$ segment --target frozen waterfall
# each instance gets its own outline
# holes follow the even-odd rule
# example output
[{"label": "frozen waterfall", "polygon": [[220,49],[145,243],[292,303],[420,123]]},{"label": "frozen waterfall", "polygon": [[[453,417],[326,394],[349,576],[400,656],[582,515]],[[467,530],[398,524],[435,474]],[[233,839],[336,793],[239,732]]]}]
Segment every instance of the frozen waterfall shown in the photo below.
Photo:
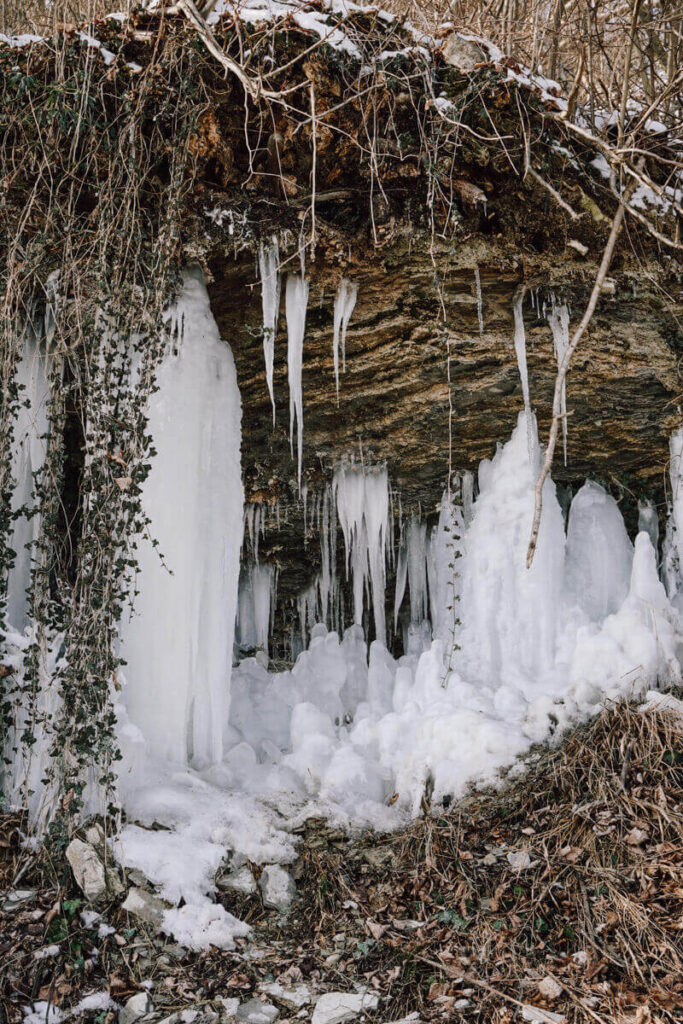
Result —
[{"label": "frozen waterfall", "polygon": [[126,662],[125,701],[131,721],[142,731],[149,752],[180,764],[208,764],[221,760],[228,706],[243,520],[243,496],[240,461],[241,404],[231,350],[219,337],[200,270],[187,271],[170,319],[180,326],[176,345],[171,343],[157,374],[158,389],[149,403],[149,428],[156,452],[143,495],[143,506],[151,522],[150,537],[140,543],[138,591],[133,612],[122,626],[122,653]]}]

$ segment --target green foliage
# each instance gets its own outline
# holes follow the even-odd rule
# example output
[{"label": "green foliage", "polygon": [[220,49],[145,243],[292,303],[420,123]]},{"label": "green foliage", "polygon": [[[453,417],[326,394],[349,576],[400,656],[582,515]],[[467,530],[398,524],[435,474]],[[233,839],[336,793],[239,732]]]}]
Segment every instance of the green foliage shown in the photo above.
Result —
[{"label": "green foliage", "polygon": [[[19,514],[33,518],[37,528],[29,593],[31,629],[19,669],[0,672],[0,710],[5,764],[39,758],[55,842],[64,844],[91,791],[114,794],[118,759],[114,702],[121,662],[117,649],[119,623],[134,590],[136,539],[150,528],[140,498],[153,454],[145,413],[169,332],[163,315],[177,285],[184,191],[194,175],[190,138],[196,126],[199,73],[191,51],[173,31],[168,33],[143,76],[125,72],[113,78],[101,58],[75,39],[62,39],[63,51],[37,46],[18,63],[17,52],[0,49],[0,361],[0,636],[5,636],[6,582],[16,555],[11,546],[12,524]],[[44,466],[35,475],[32,506],[11,511],[13,426],[22,396],[15,376],[26,333],[35,336],[48,365],[50,392]],[[25,787],[17,796],[28,802],[31,792]],[[6,641],[0,648],[0,665],[8,652]]]}]

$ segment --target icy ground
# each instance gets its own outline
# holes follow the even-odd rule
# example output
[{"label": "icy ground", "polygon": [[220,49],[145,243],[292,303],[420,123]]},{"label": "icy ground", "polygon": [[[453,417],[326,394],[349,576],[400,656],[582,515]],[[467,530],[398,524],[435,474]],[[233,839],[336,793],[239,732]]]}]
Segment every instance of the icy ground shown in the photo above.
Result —
[{"label": "icy ground", "polygon": [[[344,826],[393,829],[418,812],[426,788],[434,804],[459,796],[472,781],[491,783],[532,744],[557,738],[565,727],[596,712],[604,700],[633,695],[680,678],[678,612],[660,580],[650,534],[644,529],[631,544],[617,504],[599,485],[587,482],[570,503],[567,532],[552,481],[546,485],[544,518],[532,571],[524,569],[537,466],[530,464],[526,416],[522,413],[511,439],[479,472],[479,495],[467,514],[444,498],[441,520],[431,537],[430,605],[435,623],[448,621],[447,609],[455,604],[459,620],[454,637],[423,620],[409,628],[409,653],[395,660],[380,642],[367,647],[360,626],[349,627],[342,638],[319,623],[291,671],[268,673],[266,656],[245,659],[232,673],[230,719],[221,763],[202,770],[175,769],[147,757],[141,737],[126,750],[131,779],[123,784],[129,821],[163,824],[172,830],[152,832],[133,823],[124,829],[118,854],[128,865],[140,868],[172,903],[185,905],[166,914],[165,929],[189,947],[228,946],[245,928],[210,898],[215,873],[228,850],[258,863],[289,863],[296,857],[292,828],[308,815],[323,815]],[[670,591],[676,590],[676,535],[673,515],[666,545]],[[672,440],[673,476],[680,470],[680,437]]]},{"label": "icy ground", "polygon": [[[297,601],[301,628],[291,636],[292,671],[267,672],[277,573],[257,559],[266,506],[244,505],[240,461],[241,407],[232,352],[219,335],[201,272],[189,269],[169,316],[168,346],[148,413],[156,454],[142,497],[162,559],[148,536],[138,547],[140,572],[133,612],[121,627],[121,652],[126,664],[116,695],[123,763],[119,787],[128,822],[115,848],[119,860],[144,872],[171,906],[164,916],[164,929],[190,948],[228,947],[249,929],[211,899],[217,869],[228,855],[262,864],[290,863],[297,855],[292,830],[307,816],[322,815],[345,827],[395,828],[420,811],[424,799],[446,805],[474,782],[494,783],[532,744],[556,739],[567,726],[594,714],[604,702],[679,681],[683,544],[682,429],[671,439],[670,508],[660,566],[657,511],[642,503],[638,536],[631,543],[617,502],[596,482],[586,482],[571,499],[546,480],[540,534],[531,570],[526,559],[541,452],[529,392],[521,293],[515,301],[515,347],[525,403],[510,440],[472,474],[451,478],[433,526],[416,514],[404,519],[385,466],[339,464],[325,492],[301,495],[305,528],[318,531],[321,572]],[[38,826],[50,816],[50,795],[41,784],[51,743],[50,724],[59,713],[59,636],[45,652],[33,724],[18,707],[14,735],[30,724],[39,736],[29,755],[10,736],[4,785],[13,803],[27,803]],[[28,340],[16,381],[26,398],[14,437],[13,466],[17,503],[29,504],[42,469],[48,378],[39,329]],[[308,293],[304,275],[290,275],[285,288],[292,461],[301,482],[304,396],[301,375]],[[31,559],[19,559],[9,579],[9,607],[17,630],[6,638],[4,656],[19,676],[34,627],[24,620]],[[279,287],[274,246],[263,254],[265,385],[269,383]],[[356,290],[349,281],[339,286],[332,346],[343,372],[344,332],[354,306]],[[559,359],[566,344],[569,312],[553,303],[549,321]],[[40,523],[37,516],[17,520],[15,544],[30,547]],[[238,645],[263,649],[231,672],[234,635]],[[405,654],[394,660],[384,642],[402,627]],[[392,623],[386,622],[388,567],[395,575]],[[367,650],[361,622],[372,621],[376,639]],[[343,608],[345,570],[353,608]],[[249,541],[239,558],[245,522]]]}]

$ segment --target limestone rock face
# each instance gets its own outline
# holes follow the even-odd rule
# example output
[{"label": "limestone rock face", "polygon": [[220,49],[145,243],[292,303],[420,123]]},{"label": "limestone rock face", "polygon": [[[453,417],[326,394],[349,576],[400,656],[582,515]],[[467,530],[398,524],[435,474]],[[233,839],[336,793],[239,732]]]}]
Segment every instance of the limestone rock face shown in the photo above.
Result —
[{"label": "limestone rock face", "polygon": [[[600,251],[581,257],[558,238],[558,253],[533,253],[533,223],[528,223],[528,252],[479,234],[451,244],[426,240],[418,231],[397,235],[389,245],[323,251],[306,267],[310,288],[303,353],[303,481],[310,493],[330,481],[334,467],[343,458],[387,463],[391,485],[400,494],[404,515],[418,508],[428,517],[438,506],[449,468],[472,471],[509,438],[522,404],[521,380],[515,356],[513,302],[519,288],[526,289],[523,307],[531,397],[542,443],[548,432],[557,364],[548,317],[554,301],[569,305],[571,332],[585,310]],[[653,498],[663,516],[669,435],[679,424],[676,401],[682,389],[678,366],[683,345],[683,293],[676,279],[628,265],[621,256],[611,271],[612,278],[574,358],[567,382],[568,441],[566,466],[559,445],[553,468],[554,481],[578,489],[588,476],[596,478],[618,498],[629,529],[634,531],[637,512],[635,495]],[[284,604],[308,586],[317,570],[315,545],[306,543],[296,477],[296,455],[290,454],[285,303],[282,299],[275,346],[275,426],[266,382],[262,344],[260,283],[252,256],[211,261],[210,301],[222,335],[232,345],[243,406],[242,460],[246,500],[280,506],[279,530],[266,523],[258,552],[279,564],[278,600]],[[341,372],[337,406],[333,358],[334,297],[342,275],[358,284],[358,297],[346,334],[346,372]],[[477,271],[481,286],[481,306],[477,294]],[[522,195],[518,215],[526,215]]]}]

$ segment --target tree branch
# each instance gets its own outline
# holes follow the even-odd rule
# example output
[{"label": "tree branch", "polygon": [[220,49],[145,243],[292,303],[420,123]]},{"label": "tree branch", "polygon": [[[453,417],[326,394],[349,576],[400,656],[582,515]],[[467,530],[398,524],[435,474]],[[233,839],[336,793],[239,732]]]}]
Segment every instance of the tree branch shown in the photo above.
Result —
[{"label": "tree branch", "polygon": [[562,392],[571,360],[589,324],[595,310],[614,252],[616,242],[624,219],[625,203],[630,196],[633,185],[626,189],[625,201],[620,203],[614,216],[611,229],[587,307],[558,368],[553,399],[553,413],[548,442],[543,463],[535,487],[535,500],[533,521],[526,562],[527,570],[531,567],[537,545],[542,512],[542,493],[546,479],[549,475],[554,455],[561,420]]}]

